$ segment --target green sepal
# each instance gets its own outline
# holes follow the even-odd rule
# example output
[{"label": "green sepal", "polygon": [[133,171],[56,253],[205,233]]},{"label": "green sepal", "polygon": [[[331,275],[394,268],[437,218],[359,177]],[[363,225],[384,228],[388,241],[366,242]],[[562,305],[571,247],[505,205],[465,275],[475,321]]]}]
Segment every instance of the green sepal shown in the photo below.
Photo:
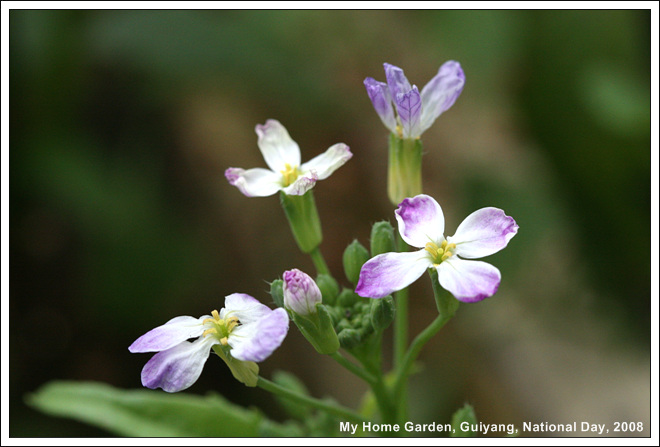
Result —
[{"label": "green sepal", "polygon": [[389,221],[382,221],[374,223],[372,227],[370,240],[371,257],[381,254],[396,251],[395,246],[395,241],[394,230]]},{"label": "green sepal", "polygon": [[465,431],[461,429],[461,424],[467,422],[470,426],[478,423],[473,407],[468,404],[466,404],[454,413],[451,424],[453,429],[450,436],[453,437],[475,437],[477,433],[469,429]]},{"label": "green sepal", "polygon": [[333,321],[331,316],[326,307],[321,303],[317,303],[316,306],[317,313],[306,316],[302,316],[293,312],[290,313],[292,319],[304,336],[320,354],[331,354],[337,351],[340,345],[337,335],[333,326]]},{"label": "green sepal", "polygon": [[320,220],[316,206],[312,190],[308,190],[304,195],[291,195],[281,192],[280,197],[281,205],[289,222],[294,238],[302,252],[306,253],[310,253],[322,243],[322,233]]},{"label": "green sepal", "polygon": [[234,377],[240,382],[249,387],[256,387],[259,374],[259,367],[255,362],[249,361],[242,361],[234,358],[229,354],[225,353],[221,345],[214,345],[212,349],[227,365],[230,369]]},{"label": "green sepal", "polygon": [[438,280],[438,274],[436,268],[430,268],[429,273],[431,278],[434,295],[439,315],[443,316],[445,320],[447,320],[454,316],[455,313],[459,306],[459,301],[450,293],[441,287]]},{"label": "green sepal", "polygon": [[422,144],[420,139],[403,139],[394,134],[390,134],[389,145],[388,178],[388,197],[393,204],[397,206],[406,198],[413,197],[422,193]]},{"label": "green sepal", "polygon": [[359,279],[361,269],[363,265],[370,258],[369,253],[365,247],[357,240],[355,240],[347,246],[343,254],[343,264],[346,277],[353,284],[357,284]]},{"label": "green sepal", "polygon": [[273,300],[275,304],[279,307],[284,307],[283,298],[283,280],[279,279],[270,283],[270,293]]}]

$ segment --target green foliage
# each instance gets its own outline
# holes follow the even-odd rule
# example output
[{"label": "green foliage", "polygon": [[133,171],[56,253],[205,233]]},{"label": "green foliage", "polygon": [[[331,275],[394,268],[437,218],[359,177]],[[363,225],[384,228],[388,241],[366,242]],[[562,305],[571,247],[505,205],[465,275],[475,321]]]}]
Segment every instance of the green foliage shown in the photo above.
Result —
[{"label": "green foliage", "polygon": [[259,435],[262,426],[267,426],[269,434],[284,436],[289,432],[289,428],[268,421],[255,409],[248,409],[232,404],[219,395],[196,396],[182,393],[174,394],[148,390],[121,390],[102,383],[54,381],[47,384],[26,398],[27,404],[52,416],[66,417],[96,426],[122,436],[167,437],[195,437],[202,436],[225,437],[254,437]]},{"label": "green foliage", "polygon": [[461,423],[466,422],[471,425],[478,423],[473,407],[469,404],[465,404],[462,408],[456,411],[452,417],[452,422],[451,422],[453,430],[451,436],[454,437],[472,437],[477,436],[475,432],[471,430],[464,431],[459,427],[461,427]]}]

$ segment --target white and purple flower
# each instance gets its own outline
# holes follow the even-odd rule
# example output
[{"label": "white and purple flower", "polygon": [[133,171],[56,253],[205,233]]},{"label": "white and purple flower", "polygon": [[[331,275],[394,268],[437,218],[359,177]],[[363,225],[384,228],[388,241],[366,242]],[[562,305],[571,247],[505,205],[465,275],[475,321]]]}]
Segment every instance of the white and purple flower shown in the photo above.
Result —
[{"label": "white and purple flower", "polygon": [[461,302],[477,302],[496,294],[501,278],[500,270],[488,263],[468,259],[479,258],[493,254],[505,248],[510,240],[518,232],[518,224],[500,209],[491,207],[483,208],[472,213],[459,225],[454,236],[444,237],[444,217],[441,207],[432,197],[423,194],[402,201],[395,213],[400,234],[406,243],[421,250],[410,252],[380,254],[366,262],[362,267],[356,293],[362,297],[381,298],[406,287],[416,280],[429,268],[436,268],[440,285],[453,294]]},{"label": "white and purple flower", "polygon": [[461,93],[465,83],[465,75],[459,63],[455,61],[447,61],[440,68],[437,74],[424,87],[420,93],[416,85],[411,86],[402,69],[388,63],[384,64],[387,83],[380,82],[368,76],[363,82],[374,107],[384,125],[394,134],[401,138],[412,139],[420,137],[423,132],[429,128],[438,117],[452,106]]},{"label": "white and purple flower", "polygon": [[260,168],[254,168],[246,170],[241,168],[228,168],[225,172],[225,176],[231,185],[235,186],[245,195],[249,197],[263,197],[272,195],[281,190],[288,195],[302,195],[314,186],[317,181],[325,179],[352,157],[349,147],[341,142],[330,147],[322,154],[301,165],[301,152],[296,142],[292,140],[284,126],[276,120],[270,119],[263,125],[257,125],[255,129],[258,136],[258,145],[267,164],[270,169]]},{"label": "white and purple flower", "polygon": [[254,298],[246,294],[235,293],[226,297],[225,308],[199,318],[188,316],[175,317],[163,325],[155,328],[138,338],[129,348],[131,353],[157,352],[145,365],[141,374],[142,383],[145,387],[154,389],[159,387],[168,392],[176,392],[186,389],[196,382],[210,353],[210,349],[218,344],[226,354],[220,356],[226,361],[235,359],[244,362],[261,362],[280,346],[288,331],[289,321],[286,311],[280,308],[272,310]]}]

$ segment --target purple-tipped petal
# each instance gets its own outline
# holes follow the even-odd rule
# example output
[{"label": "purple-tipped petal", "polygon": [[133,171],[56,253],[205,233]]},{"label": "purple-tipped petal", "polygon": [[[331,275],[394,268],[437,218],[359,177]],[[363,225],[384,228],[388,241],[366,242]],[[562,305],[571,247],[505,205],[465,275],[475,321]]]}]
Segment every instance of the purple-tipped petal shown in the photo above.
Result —
[{"label": "purple-tipped petal", "polygon": [[403,138],[415,138],[421,136],[420,125],[420,119],[422,107],[422,101],[417,87],[413,85],[412,89],[406,92],[400,93],[396,96],[396,105],[402,128]]},{"label": "purple-tipped petal", "polygon": [[211,316],[203,316],[198,319],[190,316],[180,316],[172,319],[166,323],[149,331],[134,341],[128,349],[131,353],[152,352],[162,351],[173,347],[191,338],[199,337],[204,331],[202,321]]},{"label": "purple-tipped petal", "polygon": [[298,144],[292,140],[286,128],[277,120],[270,119],[263,125],[258,125],[254,128],[258,136],[258,145],[267,164],[273,172],[279,172],[285,170],[287,164],[293,167],[299,167],[301,160],[301,156]]},{"label": "purple-tipped petal", "polygon": [[488,263],[481,261],[463,260],[455,256],[452,256],[437,267],[438,275],[438,279],[441,286],[453,294],[455,298],[460,301],[468,303],[480,301],[493,295],[497,292],[501,279],[500,271],[495,267]]},{"label": "purple-tipped petal", "polygon": [[370,99],[383,124],[393,133],[396,133],[396,120],[393,107],[392,106],[392,100],[389,89],[386,83],[380,82],[370,77],[368,77],[363,81]]},{"label": "purple-tipped petal", "polygon": [[465,82],[465,75],[459,63],[455,61],[448,61],[441,66],[437,75],[428,82],[421,91],[421,98],[423,106],[421,114],[421,133],[430,127],[439,116],[453,105],[462,92]]},{"label": "purple-tipped petal", "polygon": [[348,161],[353,155],[347,145],[343,143],[337,143],[329,148],[322,154],[315,157],[301,166],[302,176],[310,176],[307,174],[314,171],[318,180],[323,180],[327,178],[336,170]]},{"label": "purple-tipped petal", "polygon": [[245,325],[256,322],[270,314],[271,309],[250,295],[241,293],[234,293],[225,297],[225,306],[221,312],[220,318],[224,319],[230,317],[234,317],[238,318],[241,324]]},{"label": "purple-tipped petal", "polygon": [[388,253],[378,255],[366,262],[362,267],[358,283],[355,292],[362,297],[377,298],[382,298],[406,287],[418,279],[432,263],[425,249],[414,252]]},{"label": "purple-tipped petal", "polygon": [[231,356],[239,360],[246,361],[261,362],[271,355],[273,351],[279,347],[287,334],[289,323],[288,315],[282,307],[271,311],[268,315],[253,323],[236,327],[232,332],[228,338],[228,342],[231,347]]},{"label": "purple-tipped petal", "polygon": [[314,187],[318,179],[317,175],[315,171],[310,171],[305,175],[301,175],[290,185],[284,188],[283,191],[288,195],[304,195],[306,192]]},{"label": "purple-tipped petal", "polygon": [[487,256],[497,252],[506,247],[509,241],[518,232],[518,226],[512,217],[505,215],[504,211],[500,209],[492,207],[487,207],[476,211],[465,218],[458,228],[454,236],[448,238],[448,241],[456,244],[455,254],[465,258],[478,258]]},{"label": "purple-tipped petal", "polygon": [[393,65],[384,62],[384,67],[386,75],[387,84],[392,98],[397,98],[399,94],[405,94],[412,90],[412,88],[402,69]]},{"label": "purple-tipped petal", "polygon": [[399,232],[406,243],[415,247],[424,247],[429,242],[440,243],[444,238],[444,216],[440,205],[432,197],[422,194],[411,198],[407,198],[402,201],[395,213],[396,218],[398,222]]},{"label": "purple-tipped petal", "polygon": [[210,347],[220,342],[215,337],[202,337],[191,343],[185,341],[171,348],[155,354],[145,365],[141,374],[142,383],[145,387],[153,389],[160,388],[167,392],[177,392],[186,389],[196,382],[201,373],[210,353]]}]

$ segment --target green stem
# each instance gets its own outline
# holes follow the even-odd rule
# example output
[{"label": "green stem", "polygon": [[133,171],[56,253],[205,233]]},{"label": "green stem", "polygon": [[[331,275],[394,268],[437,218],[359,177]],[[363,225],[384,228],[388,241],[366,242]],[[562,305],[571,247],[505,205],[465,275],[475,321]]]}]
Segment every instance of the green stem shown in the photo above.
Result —
[{"label": "green stem", "polygon": [[383,421],[387,423],[395,423],[396,419],[396,409],[392,402],[382,379],[382,375],[374,376],[364,369],[348,360],[338,352],[330,355],[342,366],[369,384],[376,399]]},{"label": "green stem", "polygon": [[302,395],[283,387],[260,376],[258,376],[257,386],[265,390],[290,399],[301,404],[316,408],[335,415],[347,420],[359,422],[367,422],[366,418],[344,407],[331,403],[317,399]]},{"label": "green stem", "polygon": [[[395,370],[401,370],[408,347],[408,303],[409,291],[407,287],[394,294],[396,308],[394,326],[394,366]],[[396,402],[399,402],[400,413],[404,419],[407,415],[408,407],[408,396],[406,383],[401,383],[399,393],[393,395]],[[397,233],[397,251],[401,252],[407,251],[408,247],[398,231]]]},{"label": "green stem", "polygon": [[329,269],[325,260],[318,246],[309,253],[311,257],[316,269],[318,274],[326,274],[331,275]]},{"label": "green stem", "polygon": [[329,355],[342,366],[371,385],[377,382],[379,380],[367,371],[359,366],[353,363],[337,351],[337,352]]},{"label": "green stem", "polygon": [[[393,389],[393,395],[396,402],[405,395],[406,391],[407,378],[411,368],[423,347],[453,316],[458,306],[458,301],[440,286],[438,280],[437,270],[433,268],[429,270],[432,282],[434,294],[439,313],[435,320],[414,339],[400,366],[397,370],[397,373]],[[405,420],[407,415],[402,412],[398,415],[401,421]]]}]

